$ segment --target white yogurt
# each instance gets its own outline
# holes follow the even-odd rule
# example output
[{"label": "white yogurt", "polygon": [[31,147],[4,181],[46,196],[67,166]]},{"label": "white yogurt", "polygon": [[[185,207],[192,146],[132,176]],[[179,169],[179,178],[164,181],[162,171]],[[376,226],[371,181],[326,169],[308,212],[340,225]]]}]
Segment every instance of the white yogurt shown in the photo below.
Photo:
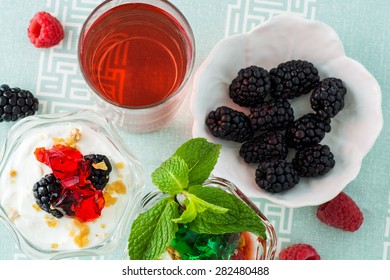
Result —
[{"label": "white yogurt", "polygon": [[[114,229],[118,223],[128,202],[130,193],[131,171],[129,166],[121,154],[108,139],[102,136],[87,126],[80,124],[63,124],[44,128],[28,132],[23,141],[12,153],[11,157],[4,169],[0,182],[0,202],[10,218],[23,236],[35,246],[45,250],[69,250],[89,248],[104,242],[107,237]],[[117,198],[116,203],[103,209],[99,218],[92,222],[80,223],[76,227],[75,219],[65,216],[58,220],[37,207],[33,195],[32,188],[35,182],[48,173],[52,173],[51,169],[44,164],[37,161],[34,155],[34,150],[38,147],[52,148],[55,143],[54,138],[67,138],[70,131],[76,128],[80,130],[82,137],[76,144],[82,155],[93,154],[102,154],[108,157],[112,166],[109,185],[116,181],[121,181],[125,184],[126,194],[115,193],[111,196]]]}]

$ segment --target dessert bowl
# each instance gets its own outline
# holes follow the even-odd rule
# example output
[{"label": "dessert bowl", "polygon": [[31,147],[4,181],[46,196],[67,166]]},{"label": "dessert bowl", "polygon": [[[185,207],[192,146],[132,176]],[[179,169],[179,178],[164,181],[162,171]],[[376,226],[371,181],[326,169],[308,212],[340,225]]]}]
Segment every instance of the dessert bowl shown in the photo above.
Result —
[{"label": "dessert bowl", "polygon": [[[143,185],[143,167],[123,142],[111,123],[104,117],[93,111],[85,110],[79,111],[26,117],[14,125],[9,132],[1,152],[0,175],[0,219],[9,230],[20,249],[27,257],[34,259],[55,259],[88,256],[98,256],[107,255],[115,250],[128,232],[135,215],[139,210],[141,189]],[[88,183],[77,189],[73,181],[63,188],[57,201],[56,207],[62,203],[64,212],[50,206],[50,210],[55,209],[62,213],[59,218],[39,206],[33,193],[33,186],[48,174],[53,173],[58,178],[57,174],[65,173],[65,169],[55,170],[54,165],[48,165],[39,161],[36,153],[38,149],[55,151],[51,163],[55,162],[55,156],[59,153],[67,151],[65,148],[60,152],[53,147],[67,147],[78,151],[84,155],[105,155],[111,166],[109,174],[105,177],[108,182],[103,188],[90,183],[93,187],[86,187]],[[95,169],[108,170],[107,166],[99,166],[91,164]],[[77,170],[78,178],[81,182],[81,171]],[[69,160],[62,156],[61,160]],[[71,163],[65,166],[70,168]],[[60,184],[65,185],[65,180]]]},{"label": "dessert bowl", "polygon": [[[192,133],[194,137],[203,137],[213,142],[223,145],[220,158],[212,174],[224,178],[240,186],[241,191],[249,197],[258,197],[267,199],[278,204],[290,207],[298,207],[321,204],[333,198],[358,175],[363,160],[374,144],[383,126],[383,120],[381,108],[381,90],[375,78],[358,62],[346,56],[343,45],[335,31],[324,23],[313,20],[309,20],[293,15],[282,15],[273,18],[267,22],[258,26],[248,33],[232,36],[219,42],[196,72],[190,104],[194,121]],[[268,193],[257,186],[255,180],[256,165],[247,165],[239,155],[240,143],[222,140],[212,136],[205,124],[205,120],[208,113],[220,106],[227,106],[249,114],[249,109],[238,106],[229,97],[229,86],[241,68],[257,65],[269,70],[288,60],[306,60],[312,62],[318,70],[320,78],[336,77],[342,80],[347,89],[344,109],[331,122],[332,129],[320,143],[329,146],[334,153],[336,165],[332,170],[322,177],[310,178],[302,178],[294,188],[280,193]],[[313,112],[310,107],[309,99],[310,93],[305,96],[291,100],[296,119],[305,114]],[[291,159],[292,150],[286,159]]]},{"label": "dessert bowl", "polygon": [[[240,190],[236,185],[222,178],[212,176],[204,182],[203,186],[218,188],[234,195],[240,199],[252,209],[264,224],[266,239],[260,237],[248,232],[242,233],[234,233],[227,239],[228,234],[223,235],[200,235],[191,232],[189,233],[183,228],[172,244],[174,244],[184,250],[182,252],[178,249],[171,245],[166,252],[163,253],[159,259],[164,260],[173,260],[190,259],[194,260],[217,259],[221,259],[225,260],[234,258],[234,254],[241,250],[245,253],[245,259],[250,260],[274,260],[277,247],[277,237],[273,226],[266,217]],[[158,190],[150,192],[143,197],[142,202],[142,212],[146,211],[156,204],[159,200],[167,195]],[[129,259],[127,247],[123,253],[123,259]],[[238,246],[244,243],[246,247],[240,249],[235,247],[235,242],[238,242]],[[226,243],[219,244],[221,237]]]}]

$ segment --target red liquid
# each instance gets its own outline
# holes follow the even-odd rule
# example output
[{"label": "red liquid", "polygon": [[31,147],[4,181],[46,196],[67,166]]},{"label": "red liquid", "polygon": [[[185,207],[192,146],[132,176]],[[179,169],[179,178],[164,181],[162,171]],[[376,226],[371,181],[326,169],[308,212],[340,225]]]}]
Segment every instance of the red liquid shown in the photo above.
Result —
[{"label": "red liquid", "polygon": [[182,26],[170,15],[159,8],[150,5],[137,3],[118,6],[106,12],[95,21],[87,32],[81,50],[81,65],[87,80],[94,89],[103,97],[114,103],[126,106],[147,106],[160,101],[175,91],[181,84],[185,76],[187,64],[191,58],[191,52],[189,40]]}]

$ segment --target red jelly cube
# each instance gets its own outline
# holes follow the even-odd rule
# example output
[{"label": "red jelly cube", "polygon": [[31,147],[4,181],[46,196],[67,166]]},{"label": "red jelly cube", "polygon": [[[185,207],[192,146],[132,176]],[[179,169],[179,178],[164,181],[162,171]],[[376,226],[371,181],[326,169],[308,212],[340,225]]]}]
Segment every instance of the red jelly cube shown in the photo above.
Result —
[{"label": "red jelly cube", "polygon": [[76,218],[82,222],[87,222],[92,221],[99,217],[104,206],[105,202],[103,194],[101,190],[96,190],[88,183],[83,186],[76,186],[65,188],[61,194],[59,199],[54,205],[55,207],[63,209],[68,216],[72,216]]},{"label": "red jelly cube", "polygon": [[40,148],[36,148],[34,153],[37,160],[45,164],[51,168],[54,174],[62,183],[64,187],[70,187],[76,185],[83,185],[86,183],[86,179],[90,173],[89,167],[86,161],[84,161],[83,155],[76,149],[71,147],[59,144],[55,144],[52,149]]},{"label": "red jelly cube", "polygon": [[76,211],[75,217],[82,222],[87,222],[92,221],[100,217],[102,209],[104,208],[105,202],[103,194],[101,190],[94,190],[93,192],[89,194],[84,196],[77,208]]}]

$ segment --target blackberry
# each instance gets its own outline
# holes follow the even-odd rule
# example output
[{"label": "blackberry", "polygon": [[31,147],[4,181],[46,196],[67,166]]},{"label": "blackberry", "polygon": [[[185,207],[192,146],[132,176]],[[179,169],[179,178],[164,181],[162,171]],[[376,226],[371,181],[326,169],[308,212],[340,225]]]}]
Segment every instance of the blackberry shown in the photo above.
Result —
[{"label": "blackberry", "polygon": [[262,103],[265,98],[270,91],[271,87],[270,77],[268,71],[260,67],[256,66],[252,66],[242,69],[238,72],[238,76],[233,80],[229,87],[229,95],[232,100],[236,103],[242,106],[248,107],[255,106]]},{"label": "blackberry", "polygon": [[277,160],[265,160],[259,164],[256,170],[256,182],[258,186],[268,192],[273,193],[278,193],[292,188],[299,183],[300,178],[298,174],[293,167],[293,165],[285,160],[281,159]]},{"label": "blackberry", "polygon": [[321,176],[329,172],[335,165],[334,155],[330,150],[329,146],[325,145],[318,144],[311,147],[302,150],[297,152],[292,162],[295,169],[301,177],[312,177]]},{"label": "blackberry", "polygon": [[284,137],[282,133],[275,131],[270,131],[258,136],[242,145],[239,152],[240,156],[243,157],[244,161],[248,163],[259,163],[267,159],[285,159],[287,155],[288,151],[287,145],[285,143]]},{"label": "blackberry", "polygon": [[256,131],[283,130],[285,128],[294,120],[294,113],[293,109],[290,104],[286,99],[272,99],[268,101],[257,107],[250,108],[251,115],[250,113],[249,117],[251,120],[253,130]]},{"label": "blackberry", "polygon": [[46,175],[33,185],[33,195],[35,199],[37,204],[41,209],[57,218],[63,217],[63,213],[57,209],[53,207],[56,201],[60,198],[60,194],[62,190],[62,186],[60,181],[54,176],[55,175],[51,173]]},{"label": "blackberry", "polygon": [[287,145],[293,148],[300,149],[311,146],[317,144],[325,137],[325,133],[330,132],[331,128],[330,123],[330,119],[323,119],[312,113],[310,113],[301,117],[295,121],[292,125],[287,128],[285,136]]},{"label": "blackberry", "polygon": [[220,106],[215,111],[211,111],[208,115],[206,119],[206,125],[209,129],[212,134],[216,137],[227,140],[241,143],[250,140],[253,136],[253,131],[249,117],[243,113],[235,110],[231,108],[224,106]]},{"label": "blackberry", "polygon": [[74,189],[70,188],[64,188],[64,189],[59,198],[55,203],[53,206],[57,208],[61,208],[64,213],[68,216],[73,217],[76,215],[76,205],[80,203],[80,201],[84,198],[80,198],[79,194],[77,199],[74,193]]},{"label": "blackberry", "polygon": [[312,93],[310,99],[311,107],[320,117],[325,118],[332,118],[336,116],[338,112],[344,108],[344,97],[347,91],[343,84],[342,80],[335,78],[327,78],[322,80],[316,88]]},{"label": "blackberry", "polygon": [[109,160],[105,155],[97,154],[92,154],[84,156],[84,159],[90,162],[91,170],[91,175],[87,178],[92,184],[95,188],[96,189],[101,190],[105,187],[109,180],[109,175],[112,170],[112,168],[111,164]]},{"label": "blackberry", "polygon": [[0,86],[0,122],[5,121],[15,121],[30,115],[34,115],[38,108],[39,102],[30,91],[21,89],[16,87],[11,89],[8,85],[4,84]]},{"label": "blackberry", "polygon": [[270,70],[271,85],[271,95],[275,98],[284,98],[291,99],[310,92],[318,83],[320,79],[317,68],[311,63],[307,61],[303,60],[293,60],[283,63],[279,64],[277,67]]}]

